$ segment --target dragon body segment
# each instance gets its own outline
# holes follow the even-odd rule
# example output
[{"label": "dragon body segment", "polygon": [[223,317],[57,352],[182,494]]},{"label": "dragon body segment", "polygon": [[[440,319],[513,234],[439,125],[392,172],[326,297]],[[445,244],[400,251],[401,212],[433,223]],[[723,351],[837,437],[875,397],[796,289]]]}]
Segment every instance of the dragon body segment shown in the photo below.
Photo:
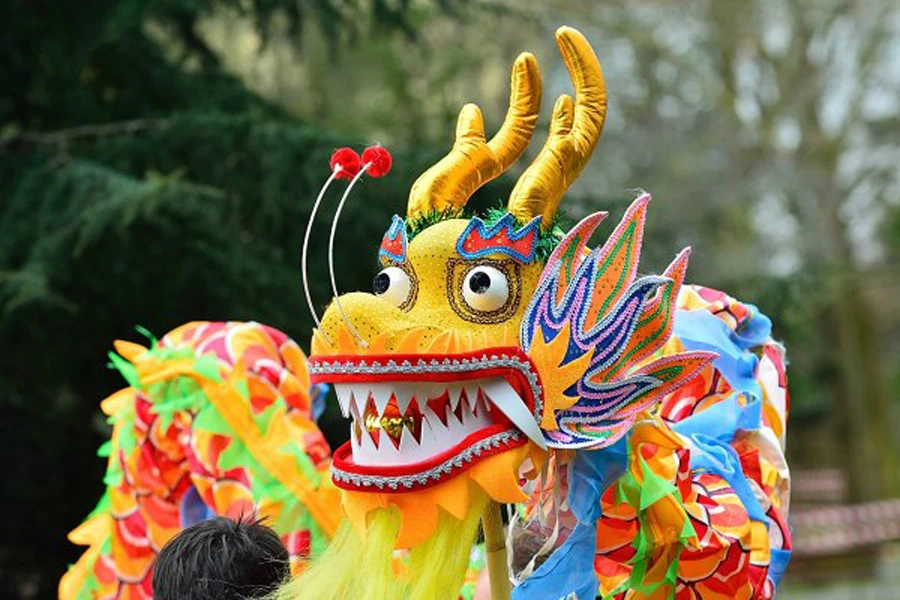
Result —
[{"label": "dragon body segment", "polygon": [[322,551],[337,522],[337,490],[331,486],[327,474],[331,451],[312,418],[322,390],[309,384],[304,353],[282,332],[256,323],[192,322],[174,330],[149,348],[119,341],[111,360],[130,385],[101,402],[102,409],[114,426],[111,440],[99,452],[108,458],[105,494],[87,521],[69,535],[72,542],[89,548],[60,582],[60,599],[152,598],[152,571],[157,553],[168,540],[185,527],[215,515],[233,517],[258,514],[277,530],[287,547],[295,570],[310,556]]}]

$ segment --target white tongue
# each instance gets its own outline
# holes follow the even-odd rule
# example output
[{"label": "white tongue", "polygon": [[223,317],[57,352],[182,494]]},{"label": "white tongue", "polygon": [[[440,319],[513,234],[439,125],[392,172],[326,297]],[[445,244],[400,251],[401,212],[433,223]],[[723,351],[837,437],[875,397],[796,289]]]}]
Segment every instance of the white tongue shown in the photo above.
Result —
[{"label": "white tongue", "polygon": [[501,377],[480,381],[481,390],[506,417],[532,441],[546,451],[547,446],[539,426],[523,400],[506,380]]}]

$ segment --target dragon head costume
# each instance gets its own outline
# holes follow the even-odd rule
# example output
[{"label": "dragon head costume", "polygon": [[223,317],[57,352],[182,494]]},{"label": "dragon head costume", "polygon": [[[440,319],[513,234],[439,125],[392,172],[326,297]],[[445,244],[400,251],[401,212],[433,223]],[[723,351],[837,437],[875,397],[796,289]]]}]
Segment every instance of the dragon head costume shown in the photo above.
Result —
[{"label": "dragon head costume", "polygon": [[630,370],[665,344],[672,324],[672,307],[688,256],[680,255],[664,277],[635,277],[649,195],[639,197],[605,245],[588,253],[586,241],[606,214],[591,215],[560,240],[553,223],[562,195],[587,163],[600,135],[605,115],[605,89],[599,62],[582,34],[564,27],[556,37],[575,86],[576,100],[564,95],[557,101],[547,144],[513,189],[505,212],[489,220],[458,218],[473,191],[509,167],[526,148],[537,121],[540,102],[540,76],[534,56],[523,54],[513,67],[510,109],[498,134],[486,142],[480,109],[468,104],[460,113],[453,151],[418,179],[411,189],[406,220],[395,216],[381,243],[379,258],[385,268],[375,277],[374,292],[341,295],[325,313],[313,340],[310,374],[314,381],[333,383],[345,414],[353,419],[350,442],[335,452],[332,470],[335,483],[346,491],[345,507],[361,526],[367,513],[378,506],[395,505],[404,516],[398,546],[413,546],[427,538],[436,522],[438,506],[458,517],[467,511],[468,480],[497,502],[523,501],[518,471],[526,456],[541,464],[550,449],[603,447],[627,433],[637,414],[662,394],[688,380],[713,356],[705,353],[681,353],[662,357]]},{"label": "dragon head costume", "polygon": [[[334,540],[331,553],[284,591],[285,597],[368,597],[451,598],[457,595],[482,513],[489,554],[499,549],[487,523],[498,523],[496,503],[521,503],[527,513],[541,513],[549,473],[570,492],[578,463],[618,456],[618,468],[605,470],[603,491],[621,474],[631,469],[634,486],[619,493],[641,509],[640,490],[651,487],[652,476],[675,481],[680,467],[690,481],[690,462],[683,453],[685,443],[651,409],[712,366],[718,347],[682,343],[671,336],[689,253],[682,250],[661,276],[637,276],[648,195],[637,197],[605,243],[591,250],[587,241],[607,213],[592,214],[564,233],[555,224],[563,194],[586,165],[599,139],[606,114],[606,94],[600,64],[583,34],[564,26],[555,36],[575,89],[575,99],[563,94],[555,103],[546,144],[515,184],[504,209],[465,219],[465,205],[474,191],[509,168],[525,150],[536,127],[542,92],[536,58],[524,52],[513,65],[509,109],[500,130],[488,141],[479,108],[469,103],[460,112],[452,151],[419,177],[410,190],[406,217],[394,216],[377,253],[382,267],[370,293],[337,294],[314,331],[309,369],[312,381],[333,384],[344,415],[351,419],[350,440],[333,453],[332,479],[343,492],[342,506],[349,522]],[[666,488],[671,511],[655,501],[656,517],[677,528],[671,548],[698,542],[685,508],[685,494]],[[673,562],[648,550],[638,557],[644,566],[629,586],[650,593],[661,585],[645,572]],[[638,450],[643,444],[646,458],[656,454],[661,475],[644,474]],[[630,568],[608,572],[606,591],[611,591]],[[602,505],[598,494],[572,498],[571,506],[593,499],[596,514]],[[407,562],[391,562],[392,549],[410,549]],[[586,519],[596,539],[598,514]],[[580,546],[590,563],[596,548]],[[556,533],[549,550],[563,542]],[[502,581],[493,593],[504,594]]]}]

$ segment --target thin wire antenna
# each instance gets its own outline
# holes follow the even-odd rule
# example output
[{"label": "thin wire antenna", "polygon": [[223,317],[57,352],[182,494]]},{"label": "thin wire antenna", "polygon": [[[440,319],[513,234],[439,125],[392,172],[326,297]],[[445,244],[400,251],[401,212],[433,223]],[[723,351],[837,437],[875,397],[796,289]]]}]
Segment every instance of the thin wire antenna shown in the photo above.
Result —
[{"label": "thin wire antenna", "polygon": [[353,335],[363,348],[367,348],[368,344],[358,333],[356,329],[347,317],[340,301],[336,281],[334,269],[334,255],[333,250],[337,226],[344,204],[353,188],[357,182],[362,176],[374,163],[368,162],[363,165],[359,171],[350,182],[344,192],[335,212],[333,219],[329,238],[328,253],[328,261],[330,280],[335,303],[343,320]]},{"label": "thin wire antenna", "polygon": [[310,312],[313,318],[317,328],[330,345],[331,341],[327,336],[321,327],[321,322],[317,314],[312,300],[311,295],[308,277],[308,250],[311,233],[316,215],[322,200],[326,192],[330,185],[344,168],[337,163],[329,177],[323,185],[316,199],[309,218],[303,241],[301,262],[302,282],[307,303]]}]

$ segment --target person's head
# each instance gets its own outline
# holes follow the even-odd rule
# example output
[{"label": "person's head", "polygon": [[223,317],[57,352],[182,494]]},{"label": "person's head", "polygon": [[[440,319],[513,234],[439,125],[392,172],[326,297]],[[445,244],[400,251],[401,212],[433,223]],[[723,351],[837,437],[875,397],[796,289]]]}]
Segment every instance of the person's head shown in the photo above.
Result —
[{"label": "person's head", "polygon": [[263,596],[273,591],[288,578],[290,573],[288,552],[276,533],[256,519],[240,519],[236,521],[222,516],[186,528],[166,544],[158,556],[153,575],[153,591],[155,600],[238,600]]}]

